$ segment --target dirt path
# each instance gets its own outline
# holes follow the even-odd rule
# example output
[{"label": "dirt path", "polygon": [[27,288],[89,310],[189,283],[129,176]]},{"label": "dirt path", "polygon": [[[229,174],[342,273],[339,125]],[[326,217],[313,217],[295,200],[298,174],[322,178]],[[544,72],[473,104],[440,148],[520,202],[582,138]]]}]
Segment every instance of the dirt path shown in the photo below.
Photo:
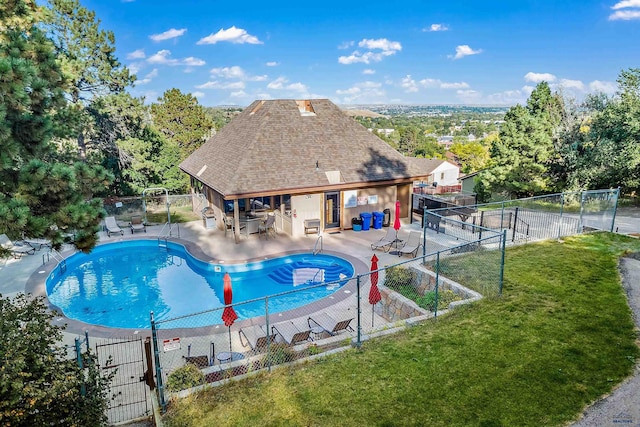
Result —
[{"label": "dirt path", "polygon": [[[640,361],[637,361],[634,375],[623,383],[609,395],[598,401],[585,410],[582,419],[571,425],[575,427],[589,427],[596,426],[600,427],[613,426],[640,426]],[[629,305],[632,311],[636,327],[640,329],[640,254],[636,254],[632,257],[622,258],[620,262],[620,270],[623,282],[623,286],[627,294]]]}]

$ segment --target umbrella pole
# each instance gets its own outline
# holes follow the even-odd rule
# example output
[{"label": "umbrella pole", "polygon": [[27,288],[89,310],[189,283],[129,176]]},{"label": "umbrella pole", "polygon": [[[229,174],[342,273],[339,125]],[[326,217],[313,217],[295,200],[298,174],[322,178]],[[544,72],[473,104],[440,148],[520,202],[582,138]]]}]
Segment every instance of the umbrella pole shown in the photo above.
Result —
[{"label": "umbrella pole", "polygon": [[231,335],[230,328],[231,326],[228,327],[229,333],[229,351],[232,352],[231,339]]},{"label": "umbrella pole", "polygon": [[374,326],[374,312],[375,304],[373,304],[372,307],[372,329]]}]

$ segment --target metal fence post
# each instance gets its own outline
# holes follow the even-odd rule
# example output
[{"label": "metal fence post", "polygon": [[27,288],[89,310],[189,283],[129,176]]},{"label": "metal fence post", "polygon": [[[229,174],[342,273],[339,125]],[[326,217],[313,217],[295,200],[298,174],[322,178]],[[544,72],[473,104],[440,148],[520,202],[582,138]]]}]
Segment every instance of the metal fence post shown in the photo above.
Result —
[{"label": "metal fence post", "polygon": [[438,309],[439,291],[439,281],[440,259],[440,251],[438,251],[436,255],[436,259],[435,280],[435,301],[434,314],[434,318],[437,318]]},{"label": "metal fence post", "polygon": [[361,302],[360,291],[361,279],[361,275],[358,275],[356,279],[357,281],[357,336],[356,347],[360,349],[361,343]]},{"label": "metal fence post", "polygon": [[501,257],[500,274],[499,285],[499,291],[498,295],[501,295],[502,293],[504,274],[505,257],[506,247],[506,230],[504,230],[503,233],[502,237],[501,252],[502,252]]},{"label": "metal fence post", "polygon": [[153,311],[150,312],[150,317],[152,333],[152,337],[154,352],[154,357],[156,368],[156,382],[159,400],[160,406],[161,404],[162,413],[166,412],[167,402],[166,404],[164,393],[164,387],[162,375],[162,369],[160,363],[159,349],[157,339],[157,332],[154,317]]},{"label": "metal fence post", "polygon": [[[75,339],[75,346],[76,354],[78,365],[81,370],[83,369],[83,365],[80,340],[77,336]],[[83,379],[80,392],[82,397],[85,397],[86,393],[86,387]]]},{"label": "metal fence post", "polygon": [[558,240],[560,240],[561,236],[561,230],[563,222],[564,199],[564,192],[562,192],[561,195],[560,217],[560,220],[558,226]]},{"label": "metal fence post", "polygon": [[582,234],[583,228],[583,214],[585,199],[585,193],[583,190],[581,193],[580,212],[579,216],[578,229],[575,231],[579,234]]},{"label": "metal fence post", "polygon": [[[268,297],[269,296],[265,297],[265,323],[267,338],[267,355],[271,354],[271,334],[269,322],[268,298]],[[267,368],[268,372],[271,372],[271,365],[272,365],[271,361],[272,357],[267,357]]]}]

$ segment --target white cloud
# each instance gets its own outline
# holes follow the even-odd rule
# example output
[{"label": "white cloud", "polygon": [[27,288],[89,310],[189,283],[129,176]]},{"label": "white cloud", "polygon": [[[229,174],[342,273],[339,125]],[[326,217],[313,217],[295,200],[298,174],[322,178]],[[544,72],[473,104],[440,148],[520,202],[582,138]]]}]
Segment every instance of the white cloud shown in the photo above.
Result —
[{"label": "white cloud", "polygon": [[279,77],[271,82],[267,84],[267,88],[273,90],[277,90],[293,92],[298,93],[307,93],[308,89],[305,85],[299,82],[289,84],[288,78],[283,77]]},{"label": "white cloud", "polygon": [[342,42],[338,47],[338,49],[343,50],[347,49],[353,46],[354,46],[355,42],[353,41]]},{"label": "white cloud", "polygon": [[569,89],[579,90],[580,91],[584,91],[585,87],[584,83],[582,81],[578,80],[564,79],[559,80],[559,84],[562,88]]},{"label": "white cloud", "polygon": [[[525,104],[528,96],[521,90],[508,90],[501,92],[492,94],[487,97],[487,102],[491,104],[510,105],[521,104]],[[530,88],[533,90],[533,87]],[[531,91],[527,92],[530,93]]]},{"label": "white cloud", "polygon": [[[386,56],[390,56],[403,49],[400,43],[383,38],[384,39],[363,39],[357,45],[362,48],[368,49],[368,51],[364,52],[357,50],[348,56],[340,56],[337,61],[342,64],[364,63],[368,64],[372,62],[379,62]],[[380,49],[380,53],[376,51]]]},{"label": "white cloud", "polygon": [[258,76],[249,76],[241,67],[237,66],[230,67],[220,67],[211,69],[210,73],[212,77],[216,77],[228,79],[238,79],[244,81],[264,81],[268,78],[266,75]]},{"label": "white cloud", "polygon": [[447,31],[450,29],[449,28],[446,24],[434,23],[428,28],[423,29],[423,31],[430,32]]},{"label": "white cloud", "polygon": [[143,59],[146,57],[143,49],[138,49],[134,51],[127,54],[126,58],[129,59]]},{"label": "white cloud", "polygon": [[629,20],[640,19],[640,10],[619,10],[609,16],[608,19],[613,21],[614,20]]},{"label": "white cloud", "polygon": [[521,90],[522,90],[524,94],[528,97],[532,93],[535,88],[534,86],[526,85],[524,85]]},{"label": "white cloud", "polygon": [[469,46],[467,45],[460,45],[456,47],[456,53],[453,57],[453,55],[449,55],[449,58],[456,60],[456,59],[460,59],[466,56],[478,54],[482,52],[482,49],[474,50]]},{"label": "white cloud", "polygon": [[193,94],[192,95],[197,98],[204,98],[206,96],[204,92],[196,91],[191,93]]},{"label": "white cloud", "polygon": [[136,74],[143,68],[144,64],[145,63],[138,62],[134,62],[130,64],[129,63],[128,68],[131,74]]},{"label": "white cloud", "polygon": [[412,76],[408,75],[403,78],[402,78],[400,86],[408,93],[414,93],[419,91],[415,80],[410,77]]},{"label": "white cloud", "polygon": [[192,57],[188,57],[183,59],[183,64],[189,66],[202,66],[206,64],[207,63],[203,60],[198,58]]},{"label": "white cloud", "polygon": [[556,80],[556,76],[550,73],[540,73],[528,72],[524,77],[525,81],[535,83],[539,83],[543,81],[550,82],[552,82]]},{"label": "white cloud", "polygon": [[476,103],[480,100],[481,96],[480,92],[473,90],[470,89],[466,90],[458,90],[456,93],[457,97],[464,103],[468,103],[471,104]]},{"label": "white cloud", "polygon": [[194,86],[198,89],[209,89],[228,90],[232,90],[243,89],[246,87],[245,83],[241,81],[235,82],[228,82],[210,81],[200,85]]},{"label": "white cloud", "polygon": [[440,84],[440,88],[443,89],[468,89],[470,86],[465,82],[454,82],[448,83],[444,82]]},{"label": "white cloud", "polygon": [[375,74],[375,70],[371,69],[364,69],[362,72],[362,74],[367,75],[371,75]]},{"label": "white cloud", "polygon": [[381,84],[376,82],[368,81],[360,82],[349,88],[341,90],[336,90],[336,94],[342,96],[343,98],[337,101],[345,104],[360,103],[380,103],[386,101],[386,95],[385,91],[381,89]]},{"label": "white cloud", "polygon": [[171,52],[165,49],[159,51],[155,54],[151,56],[146,61],[153,64],[159,64],[163,65],[176,66],[184,65],[189,66],[201,66],[206,64],[205,61],[198,58],[192,57],[185,58],[181,60],[177,59],[171,58]]},{"label": "white cloud", "polygon": [[425,88],[429,88],[450,89],[468,89],[470,86],[465,82],[442,82],[440,79],[426,78],[419,81],[420,85]]},{"label": "white cloud", "polygon": [[[248,97],[248,94],[244,91],[240,90],[242,91],[235,91],[230,93],[229,97],[233,99],[244,99]],[[261,97],[260,97],[260,99],[265,99]]]},{"label": "white cloud", "polygon": [[150,39],[156,42],[167,40],[179,37],[183,35],[183,34],[188,30],[184,28],[182,29],[178,29],[172,28],[162,33],[156,34],[149,36]]},{"label": "white cloud", "polygon": [[595,80],[589,83],[589,87],[590,91],[595,92],[602,92],[608,94],[612,94],[616,93],[617,85],[615,82]]},{"label": "white cloud", "polygon": [[179,65],[179,60],[169,58],[172,53],[168,50],[160,50],[155,54],[151,56],[146,61],[153,64],[161,64],[174,66],[175,65]]},{"label": "white cloud", "polygon": [[205,44],[215,44],[219,42],[229,42],[235,44],[264,44],[258,38],[252,35],[248,34],[246,30],[233,26],[228,29],[220,29],[217,33],[213,34],[213,33],[208,36],[201,39],[197,42],[198,45]]},{"label": "white cloud", "polygon": [[265,64],[265,65],[269,67],[274,67],[280,65],[278,62],[274,61],[270,61]]},{"label": "white cloud", "polygon": [[624,0],[617,3],[613,6],[610,8],[616,10],[626,8],[640,8],[640,0]]},{"label": "white cloud", "polygon": [[145,75],[143,79],[138,80],[134,83],[137,85],[141,85],[149,83],[153,80],[152,79],[158,76],[158,70],[154,68],[153,70],[146,75]]}]

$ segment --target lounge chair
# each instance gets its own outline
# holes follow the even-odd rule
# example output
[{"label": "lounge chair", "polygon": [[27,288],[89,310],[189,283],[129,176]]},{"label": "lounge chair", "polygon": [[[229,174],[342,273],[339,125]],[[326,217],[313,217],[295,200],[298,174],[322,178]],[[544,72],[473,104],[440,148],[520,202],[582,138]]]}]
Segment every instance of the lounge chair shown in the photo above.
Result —
[{"label": "lounge chair", "polygon": [[411,254],[415,258],[417,254],[418,249],[422,246],[421,239],[422,241],[422,234],[419,232],[413,231],[409,233],[409,236],[406,242],[402,247],[398,249],[398,256],[406,254]]},{"label": "lounge chair", "polygon": [[51,240],[46,239],[42,238],[23,238],[23,242],[32,247],[36,250],[40,250],[43,246],[51,248],[52,244]]},{"label": "lounge chair", "polygon": [[144,224],[143,219],[141,216],[132,216],[129,224],[131,231],[132,235],[135,231],[144,231],[146,234],[146,224]]},{"label": "lounge chair", "polygon": [[386,235],[381,239],[371,244],[371,249],[373,250],[381,248],[386,252],[388,252],[391,246],[396,240],[397,237],[395,229],[390,227],[387,231]]},{"label": "lounge chair", "polygon": [[35,248],[29,245],[16,245],[10,240],[6,234],[0,234],[0,246],[7,250],[11,252],[15,259],[25,254],[31,254],[31,255],[35,254]]},{"label": "lounge chair", "polygon": [[311,340],[311,329],[300,330],[292,321],[284,321],[272,325],[272,332],[279,335],[284,341],[286,343],[291,346],[304,342]]},{"label": "lounge chair", "polygon": [[265,233],[267,240],[270,232],[275,238],[276,229],[275,231],[275,216],[273,215],[267,215],[267,216],[263,224],[258,225],[258,230],[259,236],[263,233]]},{"label": "lounge chair", "polygon": [[114,216],[108,216],[110,217],[105,217],[104,221],[108,236],[110,238],[111,234],[115,234],[119,233],[122,235],[124,234],[123,230],[117,224]]},{"label": "lounge chair", "polygon": [[257,353],[266,349],[269,341],[274,342],[276,337],[276,333],[272,333],[269,337],[261,325],[254,325],[242,328],[239,331],[240,341],[243,347],[249,346],[254,353]]},{"label": "lounge chair", "polygon": [[321,312],[308,317],[308,325],[316,335],[320,333],[325,332],[332,336],[344,331],[353,331],[353,329],[350,325],[350,322],[355,318],[353,317],[338,321],[325,312]]}]

